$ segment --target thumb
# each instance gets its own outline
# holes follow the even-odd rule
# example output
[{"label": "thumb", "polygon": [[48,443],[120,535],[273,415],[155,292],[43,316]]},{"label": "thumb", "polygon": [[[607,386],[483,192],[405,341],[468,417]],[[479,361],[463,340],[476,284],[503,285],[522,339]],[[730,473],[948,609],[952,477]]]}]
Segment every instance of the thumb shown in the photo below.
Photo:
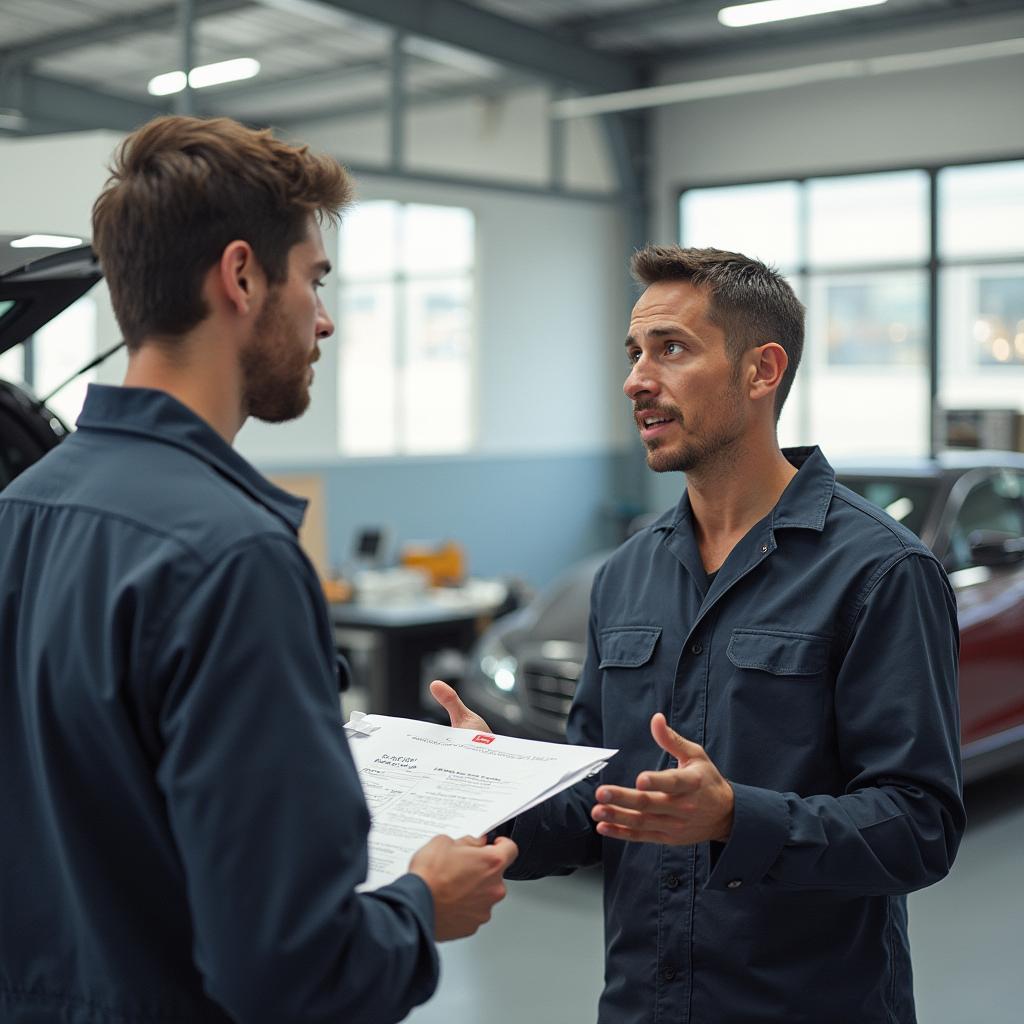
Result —
[{"label": "thumb", "polygon": [[651,733],[656,743],[665,751],[677,759],[681,765],[691,759],[704,757],[705,753],[702,747],[698,744],[686,739],[669,726],[664,715],[659,712],[652,716],[651,723]]},{"label": "thumb", "polygon": [[471,717],[476,717],[464,704],[454,689],[448,684],[440,680],[433,680],[429,688],[432,696],[448,713],[452,726],[458,728],[461,722]]}]

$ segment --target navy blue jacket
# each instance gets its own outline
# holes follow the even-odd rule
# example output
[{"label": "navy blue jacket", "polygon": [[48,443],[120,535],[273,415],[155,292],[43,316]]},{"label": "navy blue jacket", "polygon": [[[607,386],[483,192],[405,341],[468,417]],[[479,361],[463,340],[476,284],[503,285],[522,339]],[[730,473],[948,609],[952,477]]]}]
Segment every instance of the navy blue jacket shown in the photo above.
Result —
[{"label": "navy blue jacket", "polygon": [[431,894],[420,878],[410,875],[370,895],[354,892],[366,873],[369,816],[341,724],[332,632],[315,572],[296,543],[305,504],[272,486],[197,416],[162,391],[92,386],[76,432],[0,495],[0,1022],[317,1022],[377,1024],[399,1020],[432,993],[438,977]]},{"label": "navy blue jacket", "polygon": [[701,744],[735,790],[735,820],[729,841],[678,848],[600,838],[590,817],[595,782],[583,784],[517,818],[512,834],[522,851],[509,877],[537,877],[603,861],[607,962],[599,1020],[611,1024],[909,1024],[915,1020],[904,895],[943,878],[952,863],[965,824],[959,758],[956,601],[940,564],[917,537],[837,482],[833,471],[818,449],[794,449],[785,454],[799,469],[774,510],[744,536],[710,583],[700,560],[688,499],[622,546],[598,573],[593,587],[586,663],[569,720],[570,742],[622,748],[598,781],[632,787],[640,771],[670,766],[648,730],[652,713],[662,710],[676,731]]}]

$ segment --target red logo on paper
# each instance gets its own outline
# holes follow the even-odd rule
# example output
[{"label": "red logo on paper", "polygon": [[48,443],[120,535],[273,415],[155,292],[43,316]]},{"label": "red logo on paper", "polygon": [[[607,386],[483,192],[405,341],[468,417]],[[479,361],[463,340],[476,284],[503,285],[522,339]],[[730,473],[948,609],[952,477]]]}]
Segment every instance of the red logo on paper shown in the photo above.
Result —
[{"label": "red logo on paper", "polygon": [[484,744],[489,744],[494,741],[495,737],[491,735],[482,734],[478,734],[473,737],[472,742]]}]

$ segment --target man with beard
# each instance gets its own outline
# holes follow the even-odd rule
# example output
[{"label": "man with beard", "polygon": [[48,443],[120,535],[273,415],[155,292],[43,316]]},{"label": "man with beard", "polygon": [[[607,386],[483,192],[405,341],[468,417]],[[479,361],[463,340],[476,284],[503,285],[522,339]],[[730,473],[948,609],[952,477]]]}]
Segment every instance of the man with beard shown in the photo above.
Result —
[{"label": "man with beard", "polygon": [[[956,604],[942,567],[917,537],[842,485],[818,448],[779,450],[775,425],[802,355],[804,310],[782,277],[757,261],[730,252],[650,246],[634,255],[633,274],[645,288],[633,312],[625,349],[630,368],[624,387],[652,470],[687,474],[680,504],[620,547],[597,574],[593,588],[586,660],[567,726],[570,742],[622,748],[600,777],[519,816],[510,832],[522,851],[508,877],[537,877],[602,862],[605,880],[606,982],[598,1018],[606,1024],[804,1022],[816,1024],[911,1024],[915,1019],[907,930],[906,894],[941,879],[950,868],[964,827],[958,739]],[[487,728],[445,683],[431,685],[456,726]]]},{"label": "man with beard", "polygon": [[231,442],[248,417],[284,422],[305,411],[319,344],[334,332],[318,293],[330,269],[318,222],[334,219],[350,199],[351,183],[340,164],[231,121],[160,118],[125,139],[93,212],[94,239],[130,356],[124,388],[91,386],[75,433],[0,494],[0,984],[0,1021],[394,1022],[432,994],[439,973],[435,942],[475,933],[505,891],[501,875],[517,849],[511,841],[435,838],[413,857],[407,875],[372,893],[355,891],[366,876],[369,815],[342,728],[332,631],[316,574],[296,542],[305,504],[274,487],[234,451]]}]

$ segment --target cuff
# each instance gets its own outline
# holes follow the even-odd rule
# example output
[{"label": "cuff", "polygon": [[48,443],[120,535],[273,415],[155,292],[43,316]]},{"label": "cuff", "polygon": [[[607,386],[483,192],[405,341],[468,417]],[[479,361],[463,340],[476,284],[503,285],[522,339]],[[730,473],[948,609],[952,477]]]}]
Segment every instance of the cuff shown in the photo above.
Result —
[{"label": "cuff", "polygon": [[727,843],[710,843],[710,872],[704,888],[722,890],[736,890],[761,882],[782,851],[789,836],[790,821],[786,800],[781,793],[755,787],[732,784],[734,795],[734,813],[732,830]]}]

